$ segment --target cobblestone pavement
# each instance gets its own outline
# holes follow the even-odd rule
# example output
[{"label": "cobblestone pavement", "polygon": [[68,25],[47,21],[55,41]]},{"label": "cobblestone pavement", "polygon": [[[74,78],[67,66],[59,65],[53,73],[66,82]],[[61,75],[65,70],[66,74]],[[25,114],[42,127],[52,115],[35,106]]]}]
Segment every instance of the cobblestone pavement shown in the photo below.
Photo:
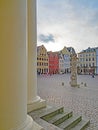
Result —
[{"label": "cobblestone pavement", "polygon": [[71,87],[69,83],[70,81],[70,75],[68,74],[64,74],[62,75],[58,75],[46,76],[44,75],[38,76],[37,85],[38,83],[38,94],[39,96],[47,101],[47,103],[64,106],[65,109],[69,109],[73,111],[74,113],[82,115],[84,117],[85,117],[90,120],[90,126],[86,129],[89,130],[98,130],[97,127],[98,129],[98,76],[95,76],[95,78],[92,78],[91,75],[79,75],[78,78],[78,85],[79,83],[80,87]]}]

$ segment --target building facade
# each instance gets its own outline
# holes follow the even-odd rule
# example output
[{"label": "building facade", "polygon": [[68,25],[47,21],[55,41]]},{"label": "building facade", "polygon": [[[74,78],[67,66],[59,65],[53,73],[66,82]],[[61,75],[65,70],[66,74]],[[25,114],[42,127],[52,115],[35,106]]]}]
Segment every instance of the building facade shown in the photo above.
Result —
[{"label": "building facade", "polygon": [[62,55],[63,53],[64,65],[64,72],[66,73],[70,73],[70,54],[67,48],[65,46],[61,51]]},{"label": "building facade", "polygon": [[64,62],[64,57],[62,53],[60,51],[59,53],[59,74],[61,74],[65,73]]},{"label": "building facade", "polygon": [[[67,47],[68,53],[69,51],[70,59],[70,73],[71,71],[71,67],[73,63],[72,62],[72,55],[76,55],[75,49],[72,47]],[[75,61],[76,63],[78,62],[76,61]],[[75,60],[77,59],[76,57]]]},{"label": "building facade", "polygon": [[98,74],[98,46],[96,49],[96,74]]},{"label": "building facade", "polygon": [[49,74],[55,74],[59,73],[59,56],[58,52],[54,52],[50,51],[49,53],[48,51],[49,63]]},{"label": "building facade", "polygon": [[53,52],[51,51],[47,52],[46,47],[45,49],[44,45],[40,45],[42,46],[38,46],[37,49],[37,74],[47,74],[47,73],[51,74],[55,74],[59,73],[61,74],[66,73],[70,73],[71,71],[70,67],[71,65],[71,54],[76,54],[74,48],[70,47],[69,48],[65,47],[61,50],[57,52]]},{"label": "building facade", "polygon": [[98,48],[89,48],[91,47],[88,48],[84,50],[79,53],[78,54],[78,72],[81,74],[90,74],[95,73],[93,74],[98,74]]},{"label": "building facade", "polygon": [[40,45],[42,46],[38,46],[37,49],[37,74],[45,74],[49,72],[49,64],[47,51],[44,45]]},{"label": "building facade", "polygon": [[70,73],[70,54],[66,47],[65,47],[60,51],[59,52],[59,73]]}]

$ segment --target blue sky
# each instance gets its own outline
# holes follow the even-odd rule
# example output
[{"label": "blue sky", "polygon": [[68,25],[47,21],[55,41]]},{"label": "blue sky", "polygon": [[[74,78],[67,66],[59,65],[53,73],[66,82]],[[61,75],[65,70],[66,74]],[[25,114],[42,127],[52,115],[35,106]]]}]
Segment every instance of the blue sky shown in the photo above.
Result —
[{"label": "blue sky", "polygon": [[37,0],[37,33],[38,39],[37,44],[40,45],[45,45],[46,49],[50,51],[50,50],[54,51],[62,49],[65,46],[69,47],[71,46],[75,48],[76,52],[80,52],[82,50],[87,48],[88,47],[98,47],[98,0]]}]

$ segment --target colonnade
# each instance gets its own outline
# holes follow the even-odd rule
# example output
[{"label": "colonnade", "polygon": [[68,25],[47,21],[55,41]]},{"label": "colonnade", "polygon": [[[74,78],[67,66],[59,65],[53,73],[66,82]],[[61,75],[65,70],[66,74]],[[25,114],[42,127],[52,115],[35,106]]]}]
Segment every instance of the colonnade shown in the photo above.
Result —
[{"label": "colonnade", "polygon": [[27,17],[28,21],[28,112],[32,111],[33,110],[38,109],[45,106],[46,105],[46,101],[42,99],[38,96],[37,95],[37,68],[36,70],[37,66],[36,68],[37,64],[37,50],[36,41],[37,43],[36,38],[37,40],[36,35],[36,22],[37,24],[36,19],[36,1],[32,0],[28,0],[28,19]]},{"label": "colonnade", "polygon": [[36,1],[34,0],[0,0],[0,130],[40,130],[34,126],[35,123],[31,117],[27,115],[27,104],[29,105],[28,110],[29,112],[40,107],[44,107],[46,102],[45,101],[40,99],[41,98],[37,96],[37,86],[36,65],[36,30],[35,7]]}]

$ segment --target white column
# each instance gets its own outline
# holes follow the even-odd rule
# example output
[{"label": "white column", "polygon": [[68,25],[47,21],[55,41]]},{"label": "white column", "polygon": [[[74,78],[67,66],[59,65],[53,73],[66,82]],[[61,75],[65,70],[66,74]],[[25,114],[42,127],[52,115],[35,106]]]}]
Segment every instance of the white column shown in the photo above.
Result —
[{"label": "white column", "polygon": [[37,97],[37,49],[36,42],[37,44],[36,29],[36,25],[37,27],[36,20],[36,0],[28,0],[28,112],[29,112],[36,109],[43,107],[47,106],[46,105],[46,101],[41,99],[38,95]]},{"label": "white column", "polygon": [[26,0],[0,0],[0,130],[33,130],[33,121],[31,117],[27,115],[27,67],[26,62],[27,64],[26,57],[26,9],[27,3],[26,5]]}]

